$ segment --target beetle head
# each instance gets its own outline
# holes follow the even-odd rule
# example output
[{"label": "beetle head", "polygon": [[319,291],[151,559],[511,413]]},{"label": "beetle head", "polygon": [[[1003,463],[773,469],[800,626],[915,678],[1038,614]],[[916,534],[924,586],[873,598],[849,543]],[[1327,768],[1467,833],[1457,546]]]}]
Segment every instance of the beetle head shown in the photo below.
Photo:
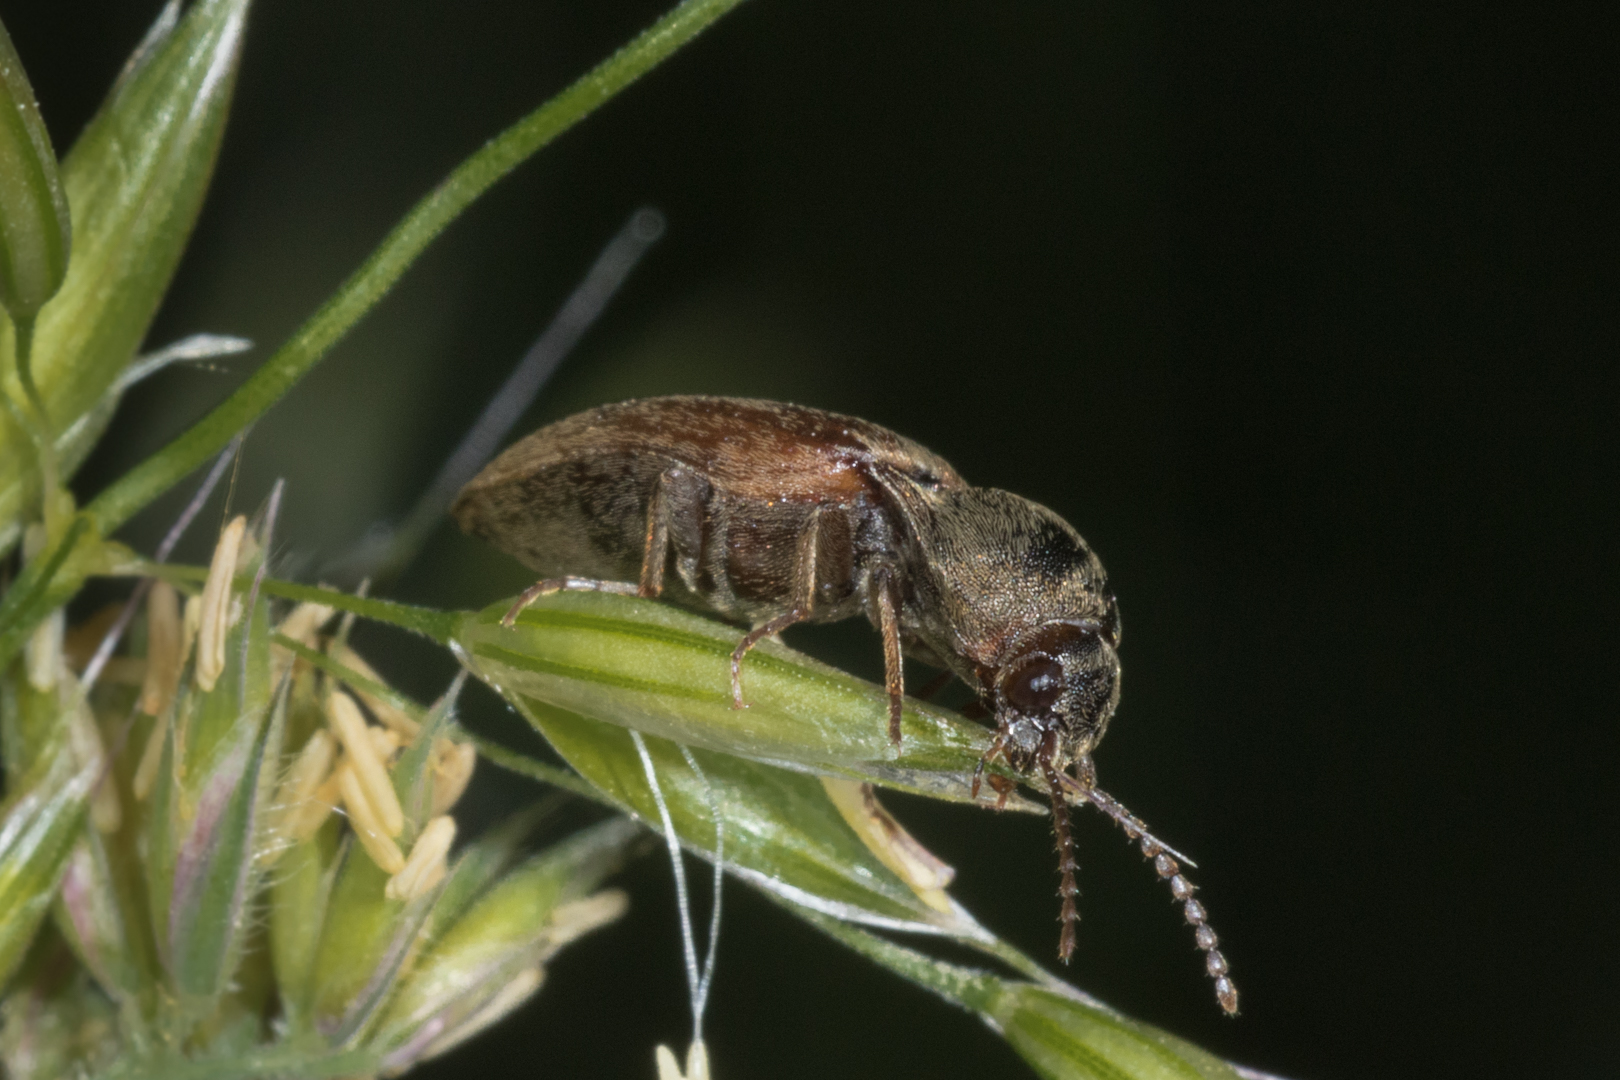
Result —
[{"label": "beetle head", "polygon": [[997,667],[992,704],[998,728],[1006,733],[1005,754],[1013,768],[1026,773],[1038,765],[1061,771],[1070,763],[1085,756],[1101,738],[1119,700],[1120,670],[1114,621],[1082,620],[1049,622],[1017,641]]}]

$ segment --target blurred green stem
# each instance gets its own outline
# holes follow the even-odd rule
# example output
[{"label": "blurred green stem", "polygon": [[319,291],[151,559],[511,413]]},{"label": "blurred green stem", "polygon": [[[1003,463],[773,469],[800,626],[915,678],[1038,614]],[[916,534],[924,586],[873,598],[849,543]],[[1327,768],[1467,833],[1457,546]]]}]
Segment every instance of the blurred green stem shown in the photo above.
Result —
[{"label": "blurred green stem", "polygon": [[[390,288],[434,237],[500,178],[661,62],[742,0],[684,0],[659,21],[582,78],[485,145],[418,203],[334,295],[229,398],[169,445],[134,468],[95,498],[79,517],[100,540],[212,456],[295,385]],[[70,580],[56,581],[51,578],[72,547],[65,539],[48,556],[25,568],[0,605],[0,664],[7,662],[41,618],[78,589],[86,574],[70,572]],[[448,636],[421,629],[440,641]]]},{"label": "blurred green stem", "polygon": [[20,422],[30,437],[40,468],[40,496],[43,518],[50,533],[55,534],[60,523],[52,520],[56,501],[53,497],[60,481],[55,444],[55,432],[47,408],[33,376],[32,365],[32,349],[36,319],[32,316],[14,315],[12,319],[14,338],[14,359],[17,378],[33,416],[25,421],[14,409],[12,416]]},{"label": "blurred green stem", "polygon": [[336,292],[242,387],[191,429],[113,484],[86,507],[104,536],[221,449],[229,439],[284,395],[388,290],[434,237],[500,178],[640,77],[741,1],[737,0],[684,0],[657,23],[588,74],[485,145],[420,202]]}]

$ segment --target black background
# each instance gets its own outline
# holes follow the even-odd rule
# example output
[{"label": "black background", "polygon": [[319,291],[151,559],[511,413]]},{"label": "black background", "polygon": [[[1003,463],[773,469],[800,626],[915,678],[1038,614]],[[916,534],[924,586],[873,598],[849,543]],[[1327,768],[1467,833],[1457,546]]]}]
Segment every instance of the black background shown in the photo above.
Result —
[{"label": "black background", "polygon": [[[1071,978],[1109,1002],[1241,1061],[1297,1077],[1597,1075],[1616,1068],[1614,512],[1613,240],[1603,238],[1615,181],[1594,109],[1614,79],[1578,46],[1598,30],[1475,5],[1328,3],[1235,7],[1056,0],[882,3],[754,0],[502,185],[436,245],[387,302],[253,432],[238,501],[258,501],[278,475],[290,482],[282,533],[292,565],[316,567],[409,503],[608,235],[643,201],[668,213],[669,233],[533,412],[529,426],[601,401],[680,390],[780,397],[866,416],[934,447],[973,481],[1037,498],[1076,524],[1105,560],[1124,611],[1125,703],[1097,759],[1104,784],[1203,866],[1197,877],[1245,997],[1240,1020],[1222,1019],[1169,898],[1109,826],[1079,815],[1084,921]],[[91,494],[222,397],[352,269],[398,215],[466,153],[655,18],[657,4],[274,0],[253,11],[234,119],[195,242],[150,341],[206,330],[251,336],[261,348],[214,371],[171,371],[135,391],[78,485]],[[719,1077],[1022,1075],[1023,1065],[988,1031],[733,886],[708,1031]],[[654,1042],[684,1043],[688,1023],[666,864],[649,858],[625,875],[632,916],[562,954],[533,1004],[423,1075],[651,1076]],[[956,894],[992,928],[1042,958],[1056,942],[1051,845],[1041,822],[889,800],[960,876]],[[60,149],[73,140],[157,6],[125,0],[8,1],[1,7]],[[524,584],[521,568],[444,528],[393,593],[425,604],[478,607]],[[422,697],[449,679],[449,659],[378,631],[363,642],[381,666]],[[870,676],[880,671],[875,635],[853,624],[796,639]],[[471,821],[530,797],[529,789],[486,768]],[[124,531],[147,550],[175,510],[165,503]],[[517,724],[486,694],[469,702],[476,720],[512,734]]]}]

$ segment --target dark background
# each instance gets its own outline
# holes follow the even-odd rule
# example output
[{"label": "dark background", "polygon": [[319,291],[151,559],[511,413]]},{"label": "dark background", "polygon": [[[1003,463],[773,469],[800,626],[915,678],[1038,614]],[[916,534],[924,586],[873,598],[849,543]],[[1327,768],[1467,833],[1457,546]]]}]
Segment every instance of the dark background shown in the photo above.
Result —
[{"label": "dark background", "polygon": [[[1125,703],[1097,759],[1106,786],[1202,864],[1197,878],[1245,997],[1241,1020],[1220,1017],[1183,924],[1147,868],[1101,819],[1079,814],[1084,920],[1072,979],[1111,1003],[1243,1062],[1298,1077],[1597,1075],[1616,1068],[1614,559],[1616,407],[1609,200],[1616,187],[1593,110],[1614,78],[1579,46],[1596,28],[1546,23],[1526,9],[1351,3],[1244,6],[1031,0],[882,3],[755,0],[508,180],[435,246],[399,289],[252,434],[239,498],[256,502],[278,475],[290,483],[281,537],[307,568],[339,555],[374,521],[402,513],[606,238],[643,201],[668,213],[670,231],[531,414],[528,425],[629,395],[693,390],[785,398],[869,417],[934,447],[976,483],[1020,491],[1073,521],[1105,559],[1124,611]],[[406,207],[464,155],[655,18],[658,4],[274,0],[253,12],[234,120],[195,242],[151,342],[205,330],[246,335],[262,347],[213,371],[171,371],[135,391],[79,485],[91,494],[222,397],[348,273]],[[733,886],[708,1034],[720,1077],[1024,1075],[990,1032]],[[423,1075],[651,1076],[654,1042],[684,1043],[688,1024],[666,865],[650,858],[626,874],[632,917],[563,953],[538,999],[494,1032]],[[960,875],[957,895],[995,931],[1044,958],[1056,942],[1051,844],[1041,822],[890,800]],[[121,0],[7,1],[1,7],[60,148],[69,146],[158,5]],[[525,583],[518,566],[444,528],[393,593],[426,604],[479,607]],[[379,631],[365,645],[401,684],[426,697],[448,680],[449,660]],[[797,640],[868,675],[880,671],[875,634],[854,623]],[[531,795],[486,768],[473,819]],[[161,506],[124,532],[148,550],[174,509]],[[475,719],[511,733],[517,724],[486,694],[470,702]]]}]

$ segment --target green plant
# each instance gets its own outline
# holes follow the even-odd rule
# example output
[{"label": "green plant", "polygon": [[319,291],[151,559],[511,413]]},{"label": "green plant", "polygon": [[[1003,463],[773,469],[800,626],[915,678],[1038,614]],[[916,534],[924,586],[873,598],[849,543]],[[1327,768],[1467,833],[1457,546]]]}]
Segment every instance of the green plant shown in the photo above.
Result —
[{"label": "green plant", "polygon": [[[621,911],[622,898],[597,886],[647,839],[630,818],[673,831],[680,842],[857,951],[992,1022],[1037,1071],[1048,1076],[1230,1076],[1230,1067],[1170,1036],[1112,1013],[992,936],[944,892],[949,879],[912,846],[862,841],[847,785],[869,783],[963,801],[987,733],[956,715],[914,703],[906,714],[905,753],[897,758],[882,735],[882,691],[769,642],[749,661],[752,710],[730,711],[722,674],[733,631],[654,603],[594,594],[549,597],[507,630],[488,612],[438,612],[279,581],[267,573],[278,495],[256,517],[227,524],[208,571],[141,557],[110,538],[130,516],[226,449],[358,321],[442,229],[494,182],[733,7],[737,0],[685,0],[649,31],[477,152],[420,202],[334,295],[222,405],[80,509],[60,486],[95,443],[139,363],[135,355],[188,240],[224,129],[248,0],[200,0],[185,13],[168,5],[98,116],[58,168],[10,42],[0,41],[7,99],[0,106],[0,285],[9,318],[0,445],[0,552],[21,548],[20,570],[0,601],[0,734],[7,788],[0,830],[0,980],[6,981],[0,1054],[17,1075],[336,1075],[399,1071],[472,1035],[536,990],[552,952]],[[469,673],[501,691],[572,767],[570,773],[473,738],[454,724],[456,689],[427,709],[388,688],[328,623],[338,610],[412,629],[453,650]],[[524,850],[546,816],[544,804],[467,845],[450,861],[454,806],[475,754],[611,808],[617,816],[534,856]],[[98,652],[107,624],[65,627],[64,606],[93,574],[145,581],[118,619],[136,617],[124,653]],[[983,955],[994,971],[948,964],[873,933],[871,928],[945,936]],[[272,617],[273,598],[297,605]]]}]

